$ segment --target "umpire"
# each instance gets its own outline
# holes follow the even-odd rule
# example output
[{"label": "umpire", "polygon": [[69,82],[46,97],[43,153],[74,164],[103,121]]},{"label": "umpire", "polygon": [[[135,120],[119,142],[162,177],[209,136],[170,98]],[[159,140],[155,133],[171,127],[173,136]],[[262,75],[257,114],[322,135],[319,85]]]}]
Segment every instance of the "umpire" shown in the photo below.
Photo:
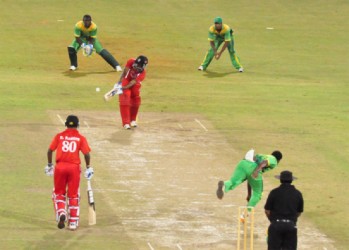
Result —
[{"label": "umpire", "polygon": [[279,179],[280,179],[281,185],[270,192],[265,205],[265,213],[271,223],[268,229],[268,250],[293,250],[297,249],[297,219],[303,211],[304,202],[303,200],[302,193],[291,184],[295,178],[290,171],[284,171],[278,176],[274,176]]}]

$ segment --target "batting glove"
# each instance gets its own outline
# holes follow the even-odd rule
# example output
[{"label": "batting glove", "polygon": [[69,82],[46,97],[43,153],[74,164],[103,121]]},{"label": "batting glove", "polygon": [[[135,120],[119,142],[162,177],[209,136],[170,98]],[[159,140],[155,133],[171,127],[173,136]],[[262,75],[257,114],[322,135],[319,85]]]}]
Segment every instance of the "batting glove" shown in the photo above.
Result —
[{"label": "batting glove", "polygon": [[93,177],[94,171],[92,167],[88,167],[85,171],[85,177],[88,181],[89,180]]},{"label": "batting glove", "polygon": [[123,83],[119,82],[114,84],[114,88],[117,89],[122,87],[121,84]]},{"label": "batting glove", "polygon": [[84,43],[82,43],[81,46],[83,48],[85,48],[86,44]]},{"label": "batting glove", "polygon": [[52,163],[48,163],[46,167],[44,169],[46,175],[49,176],[53,176],[54,172],[54,167]]}]

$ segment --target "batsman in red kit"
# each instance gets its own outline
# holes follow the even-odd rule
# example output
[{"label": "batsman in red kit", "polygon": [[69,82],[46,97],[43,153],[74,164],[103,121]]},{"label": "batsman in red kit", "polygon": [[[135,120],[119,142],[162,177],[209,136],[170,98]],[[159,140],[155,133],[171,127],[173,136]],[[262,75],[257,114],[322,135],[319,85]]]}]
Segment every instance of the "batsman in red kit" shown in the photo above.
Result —
[{"label": "batsman in red kit", "polygon": [[[93,169],[90,165],[90,148],[85,137],[81,135],[77,129],[79,125],[79,120],[77,116],[73,115],[69,115],[66,120],[65,125],[68,128],[62,132],[57,134],[53,139],[50,145],[47,153],[48,163],[45,169],[46,176],[54,176],[54,187],[52,197],[54,208],[59,229],[64,229],[66,220],[68,219],[69,230],[76,230],[79,224],[79,211],[80,195],[79,193],[80,177],[81,172],[79,152],[81,151],[84,155],[86,166],[85,176],[88,180],[92,178],[93,174]],[[56,163],[54,167],[52,161],[53,151],[56,151]],[[66,199],[68,202],[68,214],[66,210]]]},{"label": "batsman in red kit", "polygon": [[122,120],[122,124],[125,129],[131,129],[131,127],[137,127],[136,120],[139,108],[141,104],[140,90],[142,81],[145,79],[146,73],[145,69],[148,63],[147,57],[141,55],[134,59],[132,58],[128,60],[123,72],[120,77],[119,82],[115,84],[114,88],[118,89],[119,98],[120,112]]}]

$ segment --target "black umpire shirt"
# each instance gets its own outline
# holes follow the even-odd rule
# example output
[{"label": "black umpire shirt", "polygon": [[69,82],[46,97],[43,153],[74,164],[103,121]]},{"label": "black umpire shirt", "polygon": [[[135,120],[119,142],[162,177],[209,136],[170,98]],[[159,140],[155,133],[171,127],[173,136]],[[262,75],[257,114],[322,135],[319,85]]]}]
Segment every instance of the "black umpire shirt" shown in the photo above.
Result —
[{"label": "black umpire shirt", "polygon": [[289,183],[282,183],[279,187],[272,190],[269,195],[266,202],[265,206],[265,210],[270,210],[270,215],[269,219],[272,223],[278,219],[284,219],[293,221],[295,224],[297,221],[297,214],[303,212],[304,203],[303,198],[301,192],[297,190],[294,186]]}]

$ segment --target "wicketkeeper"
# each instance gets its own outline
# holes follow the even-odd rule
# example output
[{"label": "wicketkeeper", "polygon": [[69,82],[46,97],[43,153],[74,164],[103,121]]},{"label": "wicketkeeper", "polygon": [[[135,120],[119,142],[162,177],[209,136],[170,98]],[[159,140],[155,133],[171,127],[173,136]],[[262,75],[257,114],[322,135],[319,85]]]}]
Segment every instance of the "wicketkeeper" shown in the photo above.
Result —
[{"label": "wicketkeeper", "polygon": [[[244,159],[239,162],[234,171],[230,179],[226,181],[218,181],[218,188],[216,192],[218,198],[221,199],[223,198],[224,194],[234,189],[243,182],[247,180],[248,182],[248,194],[247,199],[248,203],[247,206],[251,207],[255,207],[261,199],[263,190],[263,179],[262,174],[268,171],[277,167],[279,163],[282,158],[282,152],[275,150],[271,155],[267,155],[259,154],[254,155],[254,150],[250,150],[246,155]],[[251,194],[251,188],[252,190],[252,197]]]},{"label": "wicketkeeper", "polygon": [[78,66],[77,57],[77,53],[81,47],[87,56],[91,55],[94,49],[109,65],[111,65],[114,70],[121,72],[122,68],[116,60],[107,50],[103,48],[101,44],[97,38],[97,26],[92,20],[91,15],[84,15],[83,20],[76,23],[74,33],[75,38],[71,44],[68,48],[68,52],[71,65],[69,70],[75,71]]},{"label": "wicketkeeper", "polygon": [[[65,221],[68,219],[69,230],[76,230],[79,224],[79,211],[80,195],[79,193],[80,177],[81,170],[79,152],[81,151],[84,155],[86,166],[85,176],[88,180],[92,178],[94,172],[92,167],[90,165],[90,148],[85,137],[78,132],[79,121],[78,117],[74,115],[69,115],[66,120],[65,125],[68,128],[62,132],[57,134],[53,139],[50,145],[47,153],[48,163],[45,169],[46,176],[54,176],[54,187],[52,196],[58,229],[63,229],[65,226]],[[56,151],[56,165],[54,166],[52,162],[53,151]],[[66,211],[66,199],[68,202],[68,211]]]},{"label": "wicketkeeper", "polygon": [[[202,71],[206,70],[214,56],[217,61],[221,56],[227,47],[230,56],[231,62],[234,68],[238,70],[239,72],[243,72],[243,68],[240,62],[239,58],[236,54],[234,47],[234,42],[233,31],[227,24],[223,24],[221,16],[214,19],[214,25],[210,26],[208,34],[208,39],[210,43],[210,48],[206,54],[204,60],[200,66],[199,66],[198,70]],[[218,49],[223,42],[224,42],[222,49],[218,53]]]}]

